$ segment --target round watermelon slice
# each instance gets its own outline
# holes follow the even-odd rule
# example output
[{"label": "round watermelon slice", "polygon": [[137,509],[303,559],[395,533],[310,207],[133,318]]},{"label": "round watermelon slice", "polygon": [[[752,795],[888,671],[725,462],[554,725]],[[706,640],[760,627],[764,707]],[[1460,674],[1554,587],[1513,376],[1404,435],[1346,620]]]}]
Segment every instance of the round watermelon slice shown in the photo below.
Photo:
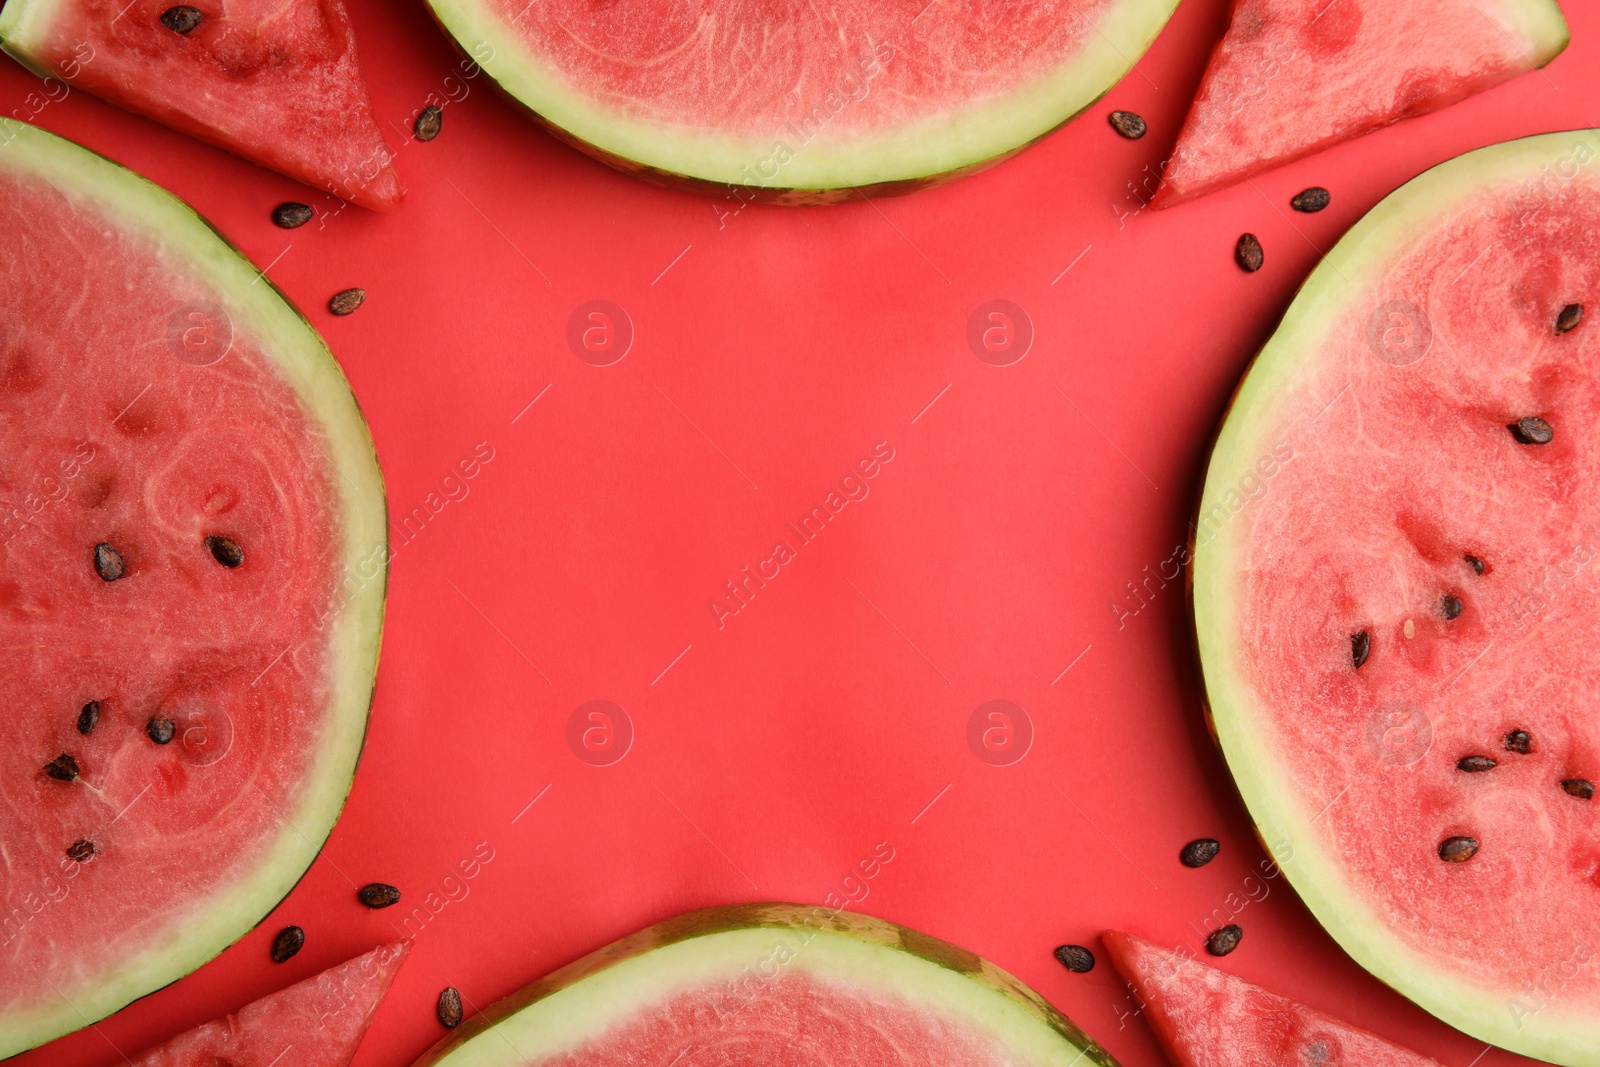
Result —
[{"label": "round watermelon slice", "polygon": [[258,923],[304,873],[331,829],[348,790],[365,731],[380,633],[387,562],[383,489],[369,436],[342,374],[317,335],[258,272],[180,202],[121,167],[44,131],[5,119],[0,123],[0,480],[0,702],[10,723],[0,774],[0,1058],[89,1023],[193,970]]},{"label": "round watermelon slice", "polygon": [[418,1060],[416,1067],[621,1067],[646,1063],[690,1067],[829,1064],[839,1067],[1063,1067],[1092,1064],[1116,1067],[1110,1056],[1030,988],[984,959],[942,941],[871,917],[800,905],[762,904],[708,908],[658,924],[590,954],[476,1015]]},{"label": "round watermelon slice", "polygon": [[1600,666],[1591,631],[1600,576],[1600,439],[1591,434],[1600,405],[1600,130],[1540,136],[1476,151],[1435,168],[1388,197],[1345,237],[1310,278],[1241,384],[1211,456],[1195,537],[1192,605],[1213,728],[1264,842],[1321,923],[1367,969],[1445,1021],[1492,1044],[1567,1065],[1600,1065],[1600,720],[1591,706]]},{"label": "round watermelon slice", "polygon": [[468,55],[563,139],[628,173],[742,198],[820,204],[856,197],[855,188],[901,193],[979,169],[1012,154],[1088,107],[1122,77],[1146,50],[1176,6],[1176,0],[1054,0],[1001,6],[976,0],[924,0],[816,5],[795,0],[708,0],[598,4],[583,0],[428,0],[436,17]]}]

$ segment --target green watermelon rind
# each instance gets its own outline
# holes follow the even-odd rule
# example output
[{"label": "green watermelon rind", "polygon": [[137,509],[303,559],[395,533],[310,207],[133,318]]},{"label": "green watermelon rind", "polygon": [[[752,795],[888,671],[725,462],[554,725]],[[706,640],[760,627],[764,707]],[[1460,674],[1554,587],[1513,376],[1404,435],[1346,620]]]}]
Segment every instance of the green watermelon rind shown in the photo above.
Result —
[{"label": "green watermelon rind", "polygon": [[857,189],[890,193],[906,192],[970,174],[1008,158],[1088,109],[1128,73],[1151,45],[1176,8],[1178,0],[1118,0],[1081,52],[1021,87],[957,113],[934,116],[881,134],[805,145],[769,179],[750,168],[773,153],[773,137],[742,137],[630,118],[594,105],[519,43],[487,0],[426,0],[433,16],[464,52],[559,139],[616,168],[661,183],[709,193],[736,191],[746,199],[795,204],[831,203],[855,198]]},{"label": "green watermelon rind", "polygon": [[[420,1057],[412,1067],[519,1067],[561,1050],[571,1050],[676,988],[699,988],[713,980],[738,984],[730,988],[759,990],[759,982],[801,962],[842,973],[843,979],[871,993],[877,980],[901,990],[912,989],[927,1003],[949,1008],[1017,1053],[1016,1061],[1052,1067],[1116,1067],[1116,1061],[1064,1015],[1017,978],[971,952],[917,931],[869,916],[822,907],[783,903],[756,903],[711,907],[684,914],[624,937],[540,979],[473,1016]],[[791,957],[773,954],[778,937],[795,952]]]},{"label": "green watermelon rind", "polygon": [[1191,603],[1208,722],[1265,848],[1324,929],[1366,970],[1449,1025],[1493,1045],[1570,1067],[1600,1067],[1600,1017],[1535,1005],[1522,990],[1484,988],[1443,972],[1385,926],[1359,892],[1345,882],[1339,858],[1320,849],[1312,824],[1327,799],[1304,798],[1254,719],[1268,719],[1244,673],[1231,561],[1242,559],[1244,530],[1227,498],[1262,456],[1273,453],[1283,398],[1295,394],[1306,373],[1300,364],[1346,309],[1404,248],[1467,201],[1499,186],[1510,196],[1524,196],[1523,180],[1539,180],[1580,154],[1579,176],[1600,184],[1600,169],[1584,175],[1581,168],[1600,165],[1600,129],[1582,129],[1526,137],[1470,152],[1430,169],[1386,197],[1346,234],[1306,280],[1271,338],[1253,360],[1233,397],[1209,458],[1196,525],[1210,516],[1226,516],[1192,546]]},{"label": "green watermelon rind", "polygon": [[37,1011],[0,1018],[0,1060],[92,1023],[194,971],[259,925],[301,880],[327,840],[347,798],[366,735],[382,635],[388,564],[387,507],[382,477],[370,433],[343,372],[311,324],[276,287],[202,217],[166,191],[111,160],[39,128],[0,117],[0,168],[43,178],[75,209],[145,239],[168,262],[187,263],[197,281],[209,287],[239,334],[258,338],[322,435],[338,500],[345,545],[340,576],[343,604],[329,614],[328,644],[335,712],[306,796],[252,877],[198,903],[159,940],[87,989],[61,992]]}]

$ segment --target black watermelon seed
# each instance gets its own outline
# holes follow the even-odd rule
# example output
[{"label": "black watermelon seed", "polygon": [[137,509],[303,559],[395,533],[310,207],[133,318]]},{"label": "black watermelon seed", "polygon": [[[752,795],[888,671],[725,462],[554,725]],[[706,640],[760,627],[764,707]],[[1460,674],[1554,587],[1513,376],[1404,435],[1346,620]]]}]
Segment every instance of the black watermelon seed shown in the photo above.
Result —
[{"label": "black watermelon seed", "polygon": [[1441,598],[1440,605],[1441,612],[1446,620],[1453,620],[1460,616],[1463,609],[1462,601],[1456,596],[1448,594]]},{"label": "black watermelon seed", "polygon": [[286,202],[277,206],[272,213],[272,220],[275,225],[281,228],[290,229],[298,228],[310,221],[314,213],[310,206],[299,202]]},{"label": "black watermelon seed", "polygon": [[1219,957],[1226,956],[1236,949],[1242,939],[1242,928],[1236,924],[1230,924],[1219,929],[1211,934],[1206,941],[1206,949],[1211,955]]},{"label": "black watermelon seed", "polygon": [[1464,757],[1458,761],[1457,766],[1458,770],[1475,773],[1494,769],[1497,765],[1497,761],[1491,757],[1480,755],[1473,755]]},{"label": "black watermelon seed", "polygon": [[195,8],[184,4],[167,9],[160,17],[160,22],[171,31],[181,34],[187,34],[199,26],[203,17],[201,12]]},{"label": "black watermelon seed", "polygon": [[1247,272],[1255,272],[1260,270],[1264,263],[1264,250],[1258,238],[1252,233],[1245,233],[1238,240],[1235,251],[1235,259],[1240,268]]},{"label": "black watermelon seed", "polygon": [[329,310],[336,316],[346,316],[351,314],[361,306],[366,296],[365,289],[354,287],[336,293],[329,301]]},{"label": "black watermelon seed", "polygon": [[1468,554],[1463,557],[1465,561],[1476,574],[1482,576],[1485,572],[1485,562],[1480,558],[1476,556]]},{"label": "black watermelon seed", "polygon": [[1538,417],[1531,416],[1522,418],[1508,426],[1515,439],[1520,443],[1534,445],[1547,445],[1553,438],[1553,429],[1547,421]]},{"label": "black watermelon seed", "polygon": [[1463,836],[1453,836],[1443,841],[1440,845],[1438,851],[1439,857],[1446,862],[1459,863],[1467,861],[1473,858],[1479,848],[1479,842],[1474,838]]},{"label": "black watermelon seed", "polygon": [[76,724],[77,731],[83,735],[90,735],[98,723],[100,713],[100,703],[96,700],[89,700],[82,708]]},{"label": "black watermelon seed", "polygon": [[87,839],[79,839],[66,849],[67,857],[77,863],[87,862],[95,856],[97,851],[95,845]]},{"label": "black watermelon seed", "polygon": [[363,904],[370,908],[377,909],[386,908],[399,902],[401,895],[399,889],[391,885],[380,883],[372,883],[360,888],[358,895]]},{"label": "black watermelon seed", "polygon": [[454,987],[447,987],[439,994],[436,1010],[437,1016],[441,1024],[447,1028],[454,1029],[461,1023],[463,1016],[463,1008],[460,992]]},{"label": "black watermelon seed", "polygon": [[1305,213],[1314,213],[1319,212],[1329,206],[1331,199],[1331,194],[1325,187],[1314,186],[1304,190],[1291,199],[1291,206],[1294,210]]},{"label": "black watermelon seed", "polygon": [[1525,755],[1531,753],[1531,736],[1523,729],[1514,729],[1507,734],[1504,739],[1504,746],[1507,751]]},{"label": "black watermelon seed", "polygon": [[1564,334],[1579,326],[1583,318],[1584,310],[1582,304],[1569,304],[1564,307],[1559,314],[1555,326],[1555,333]]},{"label": "black watermelon seed", "polygon": [[1568,794],[1578,799],[1587,801],[1593,799],[1595,792],[1595,786],[1590,780],[1574,778],[1563,780],[1561,784],[1564,791]]},{"label": "black watermelon seed", "polygon": [[80,770],[75,758],[69,754],[60,754],[45,765],[44,770],[49,777],[58,781],[69,782],[76,780],[79,776]]},{"label": "black watermelon seed", "polygon": [[1144,119],[1138,114],[1130,111],[1120,110],[1113,110],[1109,116],[1109,122],[1116,132],[1125,138],[1135,140],[1142,138],[1147,133],[1147,125]]},{"label": "black watermelon seed", "polygon": [[236,542],[229,538],[215,535],[205,537],[205,543],[208,549],[217,562],[225,567],[232,569],[241,565],[244,557],[242,548]]},{"label": "black watermelon seed", "polygon": [[414,124],[414,134],[418,140],[426,142],[435,139],[441,131],[442,121],[442,112],[439,106],[428,106],[419,115]]},{"label": "black watermelon seed", "polygon": [[275,938],[271,948],[271,959],[277,963],[284,963],[298,953],[304,947],[305,937],[303,929],[296,925],[290,925],[282,929]]},{"label": "black watermelon seed", "polygon": [[1188,868],[1200,868],[1215,859],[1220,850],[1220,843],[1214,839],[1204,838],[1191,841],[1184,846],[1180,853],[1180,862]]},{"label": "black watermelon seed", "polygon": [[1371,638],[1369,632],[1362,630],[1351,636],[1351,643],[1352,661],[1355,668],[1359,669],[1368,660],[1371,649]]},{"label": "black watermelon seed", "polygon": [[1094,968],[1096,961],[1093,953],[1086,947],[1079,945],[1061,945],[1055,949],[1053,954],[1058,961],[1070,971],[1077,973],[1087,973]]},{"label": "black watermelon seed", "polygon": [[175,724],[170,720],[158,717],[152,717],[147,723],[147,733],[151,740],[159,745],[166,745],[173,740],[176,730]]},{"label": "black watermelon seed", "polygon": [[102,542],[95,546],[93,557],[96,572],[103,581],[112,582],[122,578],[126,572],[126,564],[120,553],[108,543]]}]

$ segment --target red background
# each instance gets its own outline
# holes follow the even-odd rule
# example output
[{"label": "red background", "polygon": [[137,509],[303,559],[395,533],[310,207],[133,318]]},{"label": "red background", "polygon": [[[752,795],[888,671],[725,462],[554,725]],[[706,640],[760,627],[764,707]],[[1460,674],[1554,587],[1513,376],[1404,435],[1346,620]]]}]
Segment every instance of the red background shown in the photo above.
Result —
[{"label": "red background", "polygon": [[[441,986],[458,985],[472,1010],[633,929],[698,906],[760,898],[822,902],[886,841],[895,858],[851,885],[862,909],[970,947],[1030,982],[1132,1067],[1161,1061],[1107,960],[1085,976],[1065,972],[1049,950],[1117,926],[1198,948],[1203,923],[1264,859],[1201,718],[1180,578],[1140,606],[1126,591],[1183,543],[1208,439],[1238,376],[1320,254],[1377,200],[1418,171],[1468,149],[1526,134],[1600,123],[1600,11],[1569,2],[1574,45],[1545,71],[1167,213],[1143,212],[1133,190],[1167,153],[1226,15],[1223,0],[1187,0],[1140,66],[1081,120],[993,171],[911,197],[816,209],[736,207],[634,182],[552,141],[481,78],[461,80],[455,52],[418,4],[351,0],[369,81],[410,195],[396,218],[350,209],[291,233],[272,227],[268,211],[286,198],[326,202],[292,182],[77,93],[37,114],[36,122],[109,155],[188,199],[313,319],[341,361],[371,423],[397,523],[484,441],[495,457],[427,523],[396,529],[385,644],[370,734],[346,812],[308,876],[264,924],[200,972],[16,1064],[103,1065],[396,936],[400,910],[368,912],[354,887],[383,879],[417,905],[485,841],[494,858],[426,923],[356,1062],[361,1067],[406,1064],[442,1034],[432,1007]],[[1462,1067],[1483,1050],[1362,973],[1318,928],[1280,878],[1237,916],[1246,937],[1223,967]],[[882,440],[896,455],[817,540],[720,630],[707,603]],[[991,698],[1015,701],[1033,723],[1032,750],[1010,767],[981,763],[966,743],[968,715]],[[1005,368],[982,363],[965,341],[969,314],[992,298],[1019,304],[1036,331],[1027,357]],[[625,359],[604,368],[580,362],[565,342],[568,316],[592,298],[619,304],[635,331]],[[636,736],[624,759],[606,767],[582,763],[567,743],[568,716],[594,698],[624,707]],[[410,120],[431,94],[453,96],[436,142],[409,142]],[[268,961],[272,934],[290,921],[306,928],[306,948],[285,966]],[[1197,872],[1178,865],[1178,848],[1201,834],[1222,840],[1221,858]],[[1232,265],[1233,242],[1244,229],[1261,235],[1266,269],[1248,276]],[[0,109],[20,108],[36,80],[9,62],[0,67]],[[1104,120],[1112,106],[1144,113],[1150,136],[1126,142]],[[1289,196],[1314,183],[1334,192],[1323,214],[1290,215]],[[368,302],[345,320],[325,312],[331,293],[359,284]],[[1494,1049],[1478,1065],[1522,1062]]]}]

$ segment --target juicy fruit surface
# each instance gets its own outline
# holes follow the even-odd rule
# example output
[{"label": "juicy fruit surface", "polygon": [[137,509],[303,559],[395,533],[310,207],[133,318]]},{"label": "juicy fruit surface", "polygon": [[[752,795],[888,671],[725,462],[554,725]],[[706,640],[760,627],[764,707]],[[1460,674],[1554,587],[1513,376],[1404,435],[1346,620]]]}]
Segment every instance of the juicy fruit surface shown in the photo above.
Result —
[{"label": "juicy fruit surface", "polygon": [[1102,938],[1117,969],[1134,988],[1145,1021],[1177,1067],[1441,1067],[1438,1062],[1398,1046],[1284,996],[1274,994],[1184,954],[1118,931],[1107,931]]},{"label": "juicy fruit surface", "polygon": [[232,1015],[201,1025],[131,1059],[129,1067],[344,1067],[349,1064],[411,946],[408,940],[380,947],[278,992],[259,998]]},{"label": "juicy fruit surface", "polygon": [[366,715],[381,607],[381,582],[343,597],[335,582],[382,512],[378,475],[347,388],[317,338],[271,290],[249,288],[251,269],[181,205],[118,167],[41,131],[7,123],[0,163],[0,427],[0,704],[9,710],[9,737],[0,755],[0,1055],[71,1030],[181,976],[243,934],[293,885],[330,829],[349,782]]},{"label": "juicy fruit surface", "polygon": [[1010,8],[968,0],[929,4],[924,0],[904,0],[866,5],[830,5],[826,11],[798,0],[741,0],[660,5],[646,17],[635,8],[575,0],[528,4],[521,0],[491,0],[495,9],[531,51],[543,57],[571,89],[607,107],[668,125],[721,131],[757,138],[783,136],[790,123],[818,125],[814,109],[824,108],[827,135],[858,133],[935,116],[1005,92],[1065,61],[1083,47],[1114,0],[1049,1]]},{"label": "juicy fruit surface", "polygon": [[342,0],[193,0],[202,17],[197,27],[185,33],[173,32],[160,18],[173,5],[166,0],[137,0],[130,6],[118,0],[11,0],[5,46],[32,66],[102,98],[365,207],[396,211],[404,195],[376,120],[360,68],[350,19]]},{"label": "juicy fruit surface", "polygon": [[1565,37],[1531,33],[1517,17],[1524,9],[1543,9],[1561,23],[1553,0],[1486,0],[1472,5],[1376,3],[1358,0],[1237,0],[1227,35],[1216,48],[1153,203],[1159,208],[1197,197],[1402,119],[1439,109],[1546,63],[1565,45]]}]

